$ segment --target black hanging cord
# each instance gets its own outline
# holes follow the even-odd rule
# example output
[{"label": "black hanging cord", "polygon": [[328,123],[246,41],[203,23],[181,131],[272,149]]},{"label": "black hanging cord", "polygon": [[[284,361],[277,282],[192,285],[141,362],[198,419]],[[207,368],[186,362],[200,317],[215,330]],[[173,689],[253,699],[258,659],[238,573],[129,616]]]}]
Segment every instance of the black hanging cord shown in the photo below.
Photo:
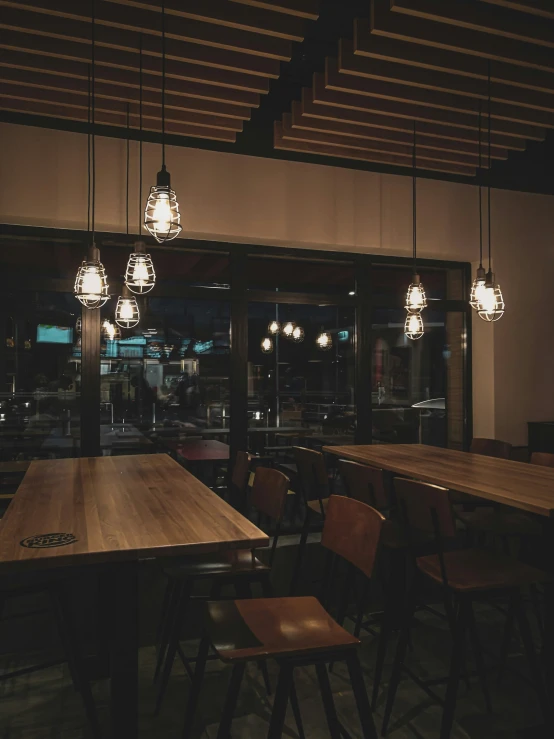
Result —
[{"label": "black hanging cord", "polygon": [[491,62],[489,58],[488,63],[488,190],[487,197],[488,219],[488,252],[489,272],[492,271],[491,262],[491,202],[490,198],[491,194],[490,182],[491,170]]},{"label": "black hanging cord", "polygon": [[96,182],[95,159],[95,0],[92,0],[91,17],[91,24],[92,28],[91,33],[92,48],[91,55],[91,129],[92,127],[91,142],[92,172],[92,204],[91,227],[92,242],[94,245],[95,225],[95,202]]},{"label": "black hanging cord", "polygon": [[165,40],[165,3],[162,1],[162,165],[165,169],[165,83],[166,85],[165,78],[166,51]]},{"label": "black hanging cord", "polygon": [[87,233],[90,234],[91,214],[91,71],[89,66],[88,73],[88,89],[87,122],[88,126],[87,127]]},{"label": "black hanging cord", "polygon": [[481,192],[482,188],[481,183],[482,178],[481,173],[481,111],[483,104],[479,99],[479,177],[479,268],[483,268],[483,204],[481,201]]},{"label": "black hanging cord", "polygon": [[142,109],[143,87],[143,66],[142,43],[142,34],[140,34],[139,39],[139,198],[138,229],[139,237],[142,233],[142,224],[143,220],[142,203],[142,172],[143,168],[142,163],[143,150],[142,129]]},{"label": "black hanging cord", "polygon": [[415,275],[417,273],[416,258],[416,185],[416,142],[416,123],[414,119],[413,126],[413,150],[412,163],[413,167],[412,188],[413,212],[413,269]]},{"label": "black hanging cord", "polygon": [[127,129],[126,152],[126,234],[129,235],[129,176],[130,154],[130,114],[129,103],[127,103],[126,110],[126,123]]}]

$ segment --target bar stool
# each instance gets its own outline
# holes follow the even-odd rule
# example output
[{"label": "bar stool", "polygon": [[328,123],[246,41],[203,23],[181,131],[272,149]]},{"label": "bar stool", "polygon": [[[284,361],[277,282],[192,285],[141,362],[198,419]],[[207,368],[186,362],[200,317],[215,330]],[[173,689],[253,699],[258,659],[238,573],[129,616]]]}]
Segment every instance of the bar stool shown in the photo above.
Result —
[{"label": "bar stool", "polygon": [[[260,582],[264,595],[269,598],[272,594],[270,575],[280,532],[280,526],[284,512],[289,481],[284,474],[274,469],[260,467],[256,471],[250,499],[252,508],[265,515],[276,524],[268,566],[261,562],[252,550],[238,550],[207,555],[197,558],[184,558],[177,564],[167,566],[164,571],[168,579],[169,604],[162,628],[154,681],[160,678],[155,711],[159,713],[176,654],[180,656],[191,677],[192,671],[179,645],[180,635],[193,592],[195,582],[207,579],[211,581],[210,599],[217,599],[223,586],[233,584],[239,597],[251,597],[250,588],[253,583]],[[265,672],[266,685],[269,693],[269,680]]]},{"label": "bar stool", "polygon": [[305,514],[298,549],[296,561],[290,585],[290,595],[295,594],[301,569],[311,522],[314,516],[325,519],[326,511],[331,491],[330,483],[324,456],[321,452],[303,447],[293,447],[293,454],[296,465],[301,496],[305,506]]},{"label": "bar stool", "polygon": [[510,443],[498,440],[485,438],[474,438],[470,446],[470,453],[486,456],[505,459],[510,459],[512,447]]},{"label": "bar stool", "polygon": [[[332,661],[346,661],[357,706],[364,739],[377,739],[357,652],[360,641],[337,624],[315,597],[290,597],[284,598],[242,600],[208,603],[204,623],[205,627],[185,716],[184,737],[190,737],[203,680],[207,656],[211,645],[220,659],[234,667],[217,736],[221,739],[229,737],[233,715],[247,661],[275,659],[279,665],[280,671],[268,735],[268,739],[279,739],[282,735],[287,705],[290,698],[301,736],[303,731],[293,680],[294,668],[315,665],[330,734],[335,739],[344,734],[335,710],[326,664]],[[379,512],[358,501],[341,496],[331,496],[327,504],[327,512],[321,543],[330,553],[344,559],[368,577],[372,576],[384,517]]]},{"label": "bar stool", "polygon": [[410,595],[406,609],[403,628],[396,652],[383,720],[382,735],[386,734],[403,668],[429,694],[443,704],[443,714],[439,739],[449,739],[453,723],[458,686],[463,665],[466,634],[471,638],[485,696],[487,697],[484,668],[473,610],[473,601],[495,595],[506,594],[517,618],[540,704],[546,720],[550,721],[550,711],[540,667],[534,647],[528,621],[522,604],[521,589],[535,583],[551,581],[551,576],[545,572],[498,553],[485,550],[470,549],[447,551],[446,544],[457,535],[447,489],[398,477],[395,481],[395,490],[409,538],[413,532],[423,531],[433,535],[437,553],[415,558],[418,572],[442,587],[445,605],[451,624],[453,643],[446,697],[443,703],[431,690],[428,683],[424,683],[415,676],[404,663],[409,637],[409,628],[417,602],[417,585]]}]

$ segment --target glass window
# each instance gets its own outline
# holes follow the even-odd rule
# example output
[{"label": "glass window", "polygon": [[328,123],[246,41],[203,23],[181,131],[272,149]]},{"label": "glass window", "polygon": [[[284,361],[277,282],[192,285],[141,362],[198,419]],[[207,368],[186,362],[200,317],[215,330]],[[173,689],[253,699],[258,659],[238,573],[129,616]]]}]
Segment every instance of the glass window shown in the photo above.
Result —
[{"label": "glass window", "polygon": [[[406,294],[412,275],[412,269],[407,267],[375,266],[372,273],[373,291],[373,300],[376,305],[382,304],[389,305],[395,304],[403,306]],[[464,274],[462,268],[454,267],[448,269],[440,268],[431,268],[417,267],[428,300],[462,300],[464,296]]]},{"label": "glass window", "polygon": [[[248,402],[249,436],[250,450],[275,457],[286,456],[293,445],[298,443],[318,447],[332,443],[348,443],[353,441],[356,421],[354,390],[354,309],[350,307],[304,305],[279,305],[264,303],[251,303],[249,307]],[[301,341],[295,341],[294,328],[303,330]],[[274,323],[279,325],[279,331],[273,334],[267,328]],[[293,336],[286,337],[287,326],[293,326]]]},{"label": "glass window", "polygon": [[405,311],[401,309],[378,309],[374,311],[372,331],[373,354],[372,361],[372,418],[374,443],[422,443],[459,449],[463,449],[465,420],[464,405],[464,391],[465,315],[461,313],[444,313],[427,308],[423,314],[425,333],[421,339],[412,342],[404,334]]},{"label": "glass window", "polygon": [[80,312],[80,307],[72,294],[43,292],[3,293],[0,303],[0,433],[1,437],[0,452],[2,461],[22,461],[72,456],[78,453],[80,429],[80,351],[76,348],[79,338],[75,330],[76,314]]},{"label": "glass window", "polygon": [[336,261],[296,259],[276,257],[264,257],[248,256],[248,285],[250,289],[278,290],[284,292],[316,293],[337,296],[343,296],[354,295],[355,281],[353,264]]}]

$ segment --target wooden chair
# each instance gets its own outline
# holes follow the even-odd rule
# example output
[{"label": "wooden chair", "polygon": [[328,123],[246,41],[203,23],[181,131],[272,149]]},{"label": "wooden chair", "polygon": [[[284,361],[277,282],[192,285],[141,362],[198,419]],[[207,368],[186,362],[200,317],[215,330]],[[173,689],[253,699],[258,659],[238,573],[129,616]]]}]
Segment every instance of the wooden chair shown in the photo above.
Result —
[{"label": "wooden chair", "polygon": [[[189,663],[180,649],[180,637],[195,583],[202,579],[209,579],[211,583],[210,599],[217,599],[224,585],[233,584],[239,597],[251,597],[251,584],[259,582],[266,597],[272,596],[270,574],[279,536],[281,522],[284,513],[289,481],[284,474],[275,469],[259,467],[256,471],[250,501],[253,508],[275,523],[275,532],[268,565],[259,560],[253,550],[237,550],[221,553],[216,553],[197,558],[182,559],[179,564],[167,566],[164,571],[168,580],[168,605],[160,632],[159,649],[154,680],[160,679],[155,712],[159,713],[176,655],[180,656],[187,670],[192,675]],[[265,672],[264,677],[269,688],[269,680]]]},{"label": "wooden chair", "polygon": [[510,459],[512,447],[510,443],[492,439],[480,438],[473,438],[470,448],[470,453],[505,459]]},{"label": "wooden chair", "polygon": [[[454,540],[456,533],[454,518],[447,490],[434,485],[398,478],[395,482],[395,490],[405,525],[408,538],[421,531],[434,536],[436,553],[415,558],[418,572],[441,587],[452,631],[453,643],[450,668],[439,739],[449,739],[453,723],[458,686],[464,661],[466,635],[471,639],[479,673],[488,708],[491,704],[486,687],[484,667],[473,610],[474,600],[494,595],[507,594],[510,604],[517,618],[539,700],[545,719],[549,721],[549,707],[540,667],[535,651],[528,621],[522,604],[521,589],[538,582],[551,581],[551,575],[499,553],[474,548],[448,550],[448,542]],[[417,591],[410,596],[400,640],[397,647],[384,715],[382,734],[386,733],[402,671],[406,670],[427,693],[436,698],[429,686],[414,675],[404,664],[409,637],[409,629],[417,602]]]},{"label": "wooden chair", "polygon": [[314,515],[321,516],[324,520],[331,490],[324,456],[321,452],[303,447],[293,447],[293,453],[297,471],[297,482],[300,488],[300,493],[305,506],[304,520],[299,543],[296,562],[293,572],[290,588],[290,595],[295,594],[301,569],[311,522]]},{"label": "wooden chair", "polygon": [[550,467],[554,467],[554,454],[542,452],[533,452],[530,459],[530,463],[534,465],[545,466]]},{"label": "wooden chair", "polygon": [[[359,641],[335,622],[315,597],[289,597],[285,598],[242,600],[208,603],[204,622],[205,632],[201,642],[194,678],[186,710],[184,737],[191,735],[210,645],[222,661],[233,666],[231,678],[217,737],[230,737],[232,720],[246,663],[253,660],[276,659],[280,669],[268,737],[278,739],[282,736],[287,705],[290,699],[300,734],[303,738],[302,722],[294,688],[293,675],[295,667],[315,665],[330,735],[335,739],[343,734],[335,709],[326,664],[332,661],[346,660],[356,701],[364,739],[377,738],[357,653]],[[345,560],[368,577],[372,576],[383,519],[381,514],[363,503],[341,496],[331,496],[327,504],[327,511],[321,544],[331,553]]]}]

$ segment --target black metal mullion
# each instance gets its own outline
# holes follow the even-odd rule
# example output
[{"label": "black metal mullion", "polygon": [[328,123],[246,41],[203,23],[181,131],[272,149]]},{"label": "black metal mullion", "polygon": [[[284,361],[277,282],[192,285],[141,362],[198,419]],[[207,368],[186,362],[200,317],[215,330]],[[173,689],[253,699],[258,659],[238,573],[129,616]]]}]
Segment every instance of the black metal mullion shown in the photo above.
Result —
[{"label": "black metal mullion", "polygon": [[358,303],[356,310],[355,337],[355,388],[356,410],[356,425],[355,444],[372,444],[372,340],[371,257],[361,256],[356,259],[355,275],[356,279],[356,292]]},{"label": "black metal mullion", "polygon": [[100,309],[90,310],[82,307],[81,361],[81,457],[100,456],[100,319]]},{"label": "black metal mullion", "polygon": [[232,470],[237,451],[246,450],[248,425],[247,410],[248,376],[248,303],[247,290],[246,251],[241,248],[235,248],[230,255],[231,287],[231,344],[230,367],[230,453],[229,476]]}]

